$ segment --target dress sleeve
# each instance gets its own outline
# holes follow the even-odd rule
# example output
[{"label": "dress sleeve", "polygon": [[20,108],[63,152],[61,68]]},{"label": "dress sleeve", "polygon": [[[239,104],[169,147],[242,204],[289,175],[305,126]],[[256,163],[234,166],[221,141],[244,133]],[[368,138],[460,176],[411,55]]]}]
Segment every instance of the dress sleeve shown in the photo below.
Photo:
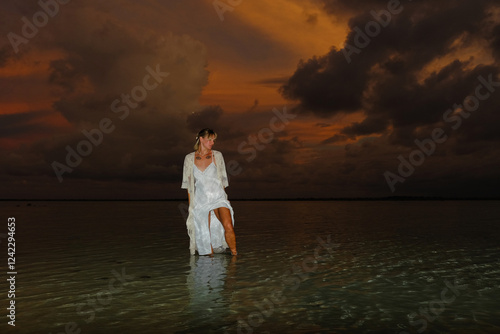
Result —
[{"label": "dress sleeve", "polygon": [[181,188],[184,189],[188,189],[189,180],[188,165],[189,161],[188,160],[189,155],[186,155],[184,162],[183,169],[183,175]]},{"label": "dress sleeve", "polygon": [[222,153],[218,153],[220,154],[220,164],[222,180],[222,184],[224,188],[228,187],[228,179],[225,164],[224,159]]}]

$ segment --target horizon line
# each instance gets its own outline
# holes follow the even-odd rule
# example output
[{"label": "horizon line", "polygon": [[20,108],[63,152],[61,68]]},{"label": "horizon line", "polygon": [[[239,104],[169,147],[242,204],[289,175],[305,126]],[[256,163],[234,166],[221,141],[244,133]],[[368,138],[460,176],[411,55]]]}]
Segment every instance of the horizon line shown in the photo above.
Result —
[{"label": "horizon line", "polygon": [[[426,201],[435,201],[444,200],[448,201],[459,200],[500,200],[500,197],[457,197],[435,196],[388,196],[386,197],[335,197],[313,198],[311,197],[303,198],[243,198],[232,199],[229,201],[394,201],[403,200]],[[0,199],[0,201],[30,201],[34,202],[47,201],[108,201],[181,201],[188,201],[184,198],[178,199],[117,199],[95,198],[67,199],[43,199],[39,198],[35,199],[25,199],[21,198],[15,199]]]}]

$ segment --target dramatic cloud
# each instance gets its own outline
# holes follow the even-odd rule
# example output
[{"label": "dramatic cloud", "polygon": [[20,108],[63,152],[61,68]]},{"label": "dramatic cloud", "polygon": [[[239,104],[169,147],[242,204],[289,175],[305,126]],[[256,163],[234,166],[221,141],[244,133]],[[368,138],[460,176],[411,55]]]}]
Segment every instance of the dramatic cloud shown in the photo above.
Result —
[{"label": "dramatic cloud", "polygon": [[[81,157],[83,161],[60,174],[65,181],[77,178],[100,179],[111,179],[116,178],[138,180],[178,178],[179,166],[171,158],[181,160],[182,140],[188,133],[185,123],[186,117],[201,108],[197,101],[208,79],[205,45],[186,36],[180,36],[170,33],[161,34],[127,23],[89,3],[83,4],[75,3],[59,9],[65,14],[54,18],[46,35],[41,33],[30,41],[19,55],[5,61],[35,68],[40,65],[30,61],[30,55],[45,50],[53,50],[54,54],[46,63],[45,79],[52,91],[52,106],[68,123],[69,128],[39,141],[32,145],[22,147],[17,153],[3,154],[2,165],[20,175],[44,175],[57,180],[53,166],[54,161],[68,166],[68,147],[77,152],[79,143],[89,140],[88,133],[93,133],[95,144],[90,155]],[[24,136],[39,132],[49,134],[50,126],[36,123],[36,119],[50,112],[28,111],[23,113],[2,115],[2,137]],[[15,83],[19,76],[2,77],[3,84],[18,87]],[[106,127],[112,130],[110,134],[102,132],[102,120],[107,119]],[[27,13],[38,8],[25,8]],[[32,94],[25,86],[25,94]]]},{"label": "dramatic cloud", "polygon": [[30,112],[16,114],[0,115],[0,137],[6,138],[13,137],[19,137],[31,134],[34,132],[50,133],[53,129],[46,125],[38,123],[39,118],[51,113],[50,111],[34,111]]},{"label": "dramatic cloud", "polygon": [[[299,102],[299,109],[326,118],[338,115],[359,114],[362,119],[342,128],[339,132],[324,139],[321,143],[330,145],[371,136],[361,147],[371,141],[370,151],[362,150],[371,164],[368,168],[381,174],[386,170],[396,170],[399,162],[395,157],[411,148],[415,148],[415,140],[429,138],[433,129],[442,127],[452,139],[439,147],[436,154],[446,154],[446,158],[439,161],[440,167],[433,162],[426,161],[427,167],[431,165],[452,174],[457,170],[470,167],[467,161],[463,161],[456,155],[467,154],[472,156],[483,165],[491,165],[485,159],[485,155],[491,157],[497,151],[498,131],[494,129],[499,125],[500,92],[489,93],[484,86],[482,92],[488,96],[479,106],[465,106],[479,110],[471,115],[460,106],[468,96],[474,97],[478,85],[484,85],[484,80],[492,82],[493,90],[498,90],[499,72],[497,31],[498,27],[498,5],[492,1],[463,2],[445,1],[436,6],[435,2],[423,1],[409,3],[396,1],[383,2],[375,1],[324,1],[324,7],[332,15],[339,15],[339,10],[355,15],[349,21],[349,31],[343,49],[333,46],[328,54],[300,62],[295,72],[280,89],[283,96],[290,100]],[[350,166],[356,166],[358,170],[362,163],[358,154],[352,156],[352,147],[346,151],[345,159],[359,158]],[[428,168],[423,168],[416,177],[421,181],[432,176],[421,174]],[[455,114],[460,111],[467,116],[462,120]],[[485,175],[491,174],[486,167],[479,172]],[[356,182],[360,180],[360,174],[356,174]],[[369,177],[362,184],[370,184]],[[457,108],[454,114],[447,110]]]},{"label": "dramatic cloud", "polygon": [[[400,155],[408,160],[417,140],[432,138],[435,129],[441,128],[447,137],[398,189],[400,195],[495,195],[499,132],[500,80],[500,10],[495,1],[416,1],[334,0],[308,1],[288,0],[243,2],[220,21],[211,1],[93,1],[68,2],[27,37],[24,25],[42,10],[38,2],[7,1],[0,5],[4,18],[0,25],[4,38],[0,43],[0,189],[14,197],[39,197],[178,198],[186,194],[179,188],[183,158],[192,148],[195,134],[202,128],[212,127],[219,135],[216,148],[223,152],[227,163],[232,162],[230,197],[338,197],[391,195],[383,172],[397,173]],[[456,108],[469,96],[475,96],[481,84],[479,107],[468,105]],[[13,43],[11,32],[25,39]]]},{"label": "dramatic cloud", "polygon": [[208,128],[214,129],[219,127],[217,125],[219,121],[220,117],[223,113],[223,111],[220,106],[210,106],[198,112],[196,112],[188,116],[187,121],[188,125],[190,129],[194,133],[198,133],[201,129]]}]

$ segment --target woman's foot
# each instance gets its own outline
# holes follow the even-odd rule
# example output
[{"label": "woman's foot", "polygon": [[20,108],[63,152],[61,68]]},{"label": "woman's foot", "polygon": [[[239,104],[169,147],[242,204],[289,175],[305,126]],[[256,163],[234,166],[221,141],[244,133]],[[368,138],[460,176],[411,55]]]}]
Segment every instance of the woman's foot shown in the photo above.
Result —
[{"label": "woman's foot", "polygon": [[238,255],[238,253],[235,249],[234,251],[229,248],[226,248],[225,253],[227,254],[229,253],[234,256]]}]

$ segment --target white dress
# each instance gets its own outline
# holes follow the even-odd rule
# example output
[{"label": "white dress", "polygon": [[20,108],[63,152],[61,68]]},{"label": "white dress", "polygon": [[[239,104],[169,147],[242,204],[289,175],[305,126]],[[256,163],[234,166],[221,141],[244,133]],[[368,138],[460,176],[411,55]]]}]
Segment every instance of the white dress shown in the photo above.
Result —
[{"label": "white dress", "polygon": [[233,210],[228,200],[225,192],[217,173],[217,169],[212,157],[212,162],[204,171],[200,171],[194,163],[195,201],[194,212],[195,237],[197,250],[200,255],[204,255],[211,254],[213,249],[214,253],[220,253],[225,251],[228,246],[225,240],[225,231],[223,225],[217,218],[213,210],[217,208],[224,207],[230,209],[233,226],[234,226]]}]

